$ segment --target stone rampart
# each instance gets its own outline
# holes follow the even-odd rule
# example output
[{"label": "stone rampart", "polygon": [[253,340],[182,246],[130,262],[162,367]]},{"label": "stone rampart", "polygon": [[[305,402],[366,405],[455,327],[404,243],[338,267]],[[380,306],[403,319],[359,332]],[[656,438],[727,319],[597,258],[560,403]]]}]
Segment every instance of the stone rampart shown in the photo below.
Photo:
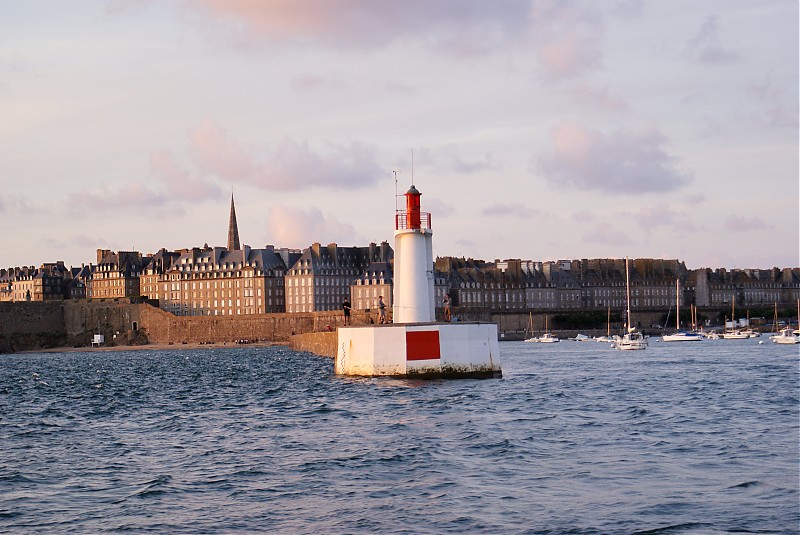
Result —
[{"label": "stone rampart", "polygon": [[39,349],[67,344],[67,337],[64,324],[64,308],[61,302],[26,302],[20,303],[0,302],[0,352],[11,352],[30,349]]},{"label": "stone rampart", "polygon": [[307,351],[325,357],[336,358],[337,332],[316,332],[314,333],[307,333],[294,335],[290,339],[290,347],[295,350],[300,351]]}]

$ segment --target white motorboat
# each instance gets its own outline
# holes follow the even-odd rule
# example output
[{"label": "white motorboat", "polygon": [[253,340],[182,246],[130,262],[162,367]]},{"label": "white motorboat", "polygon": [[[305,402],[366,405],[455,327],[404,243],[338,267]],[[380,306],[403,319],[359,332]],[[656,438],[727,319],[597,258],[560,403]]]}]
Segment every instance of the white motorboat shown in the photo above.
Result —
[{"label": "white motorboat", "polygon": [[572,341],[577,341],[582,342],[589,341],[593,340],[588,336],[580,333],[573,338],[568,339]]},{"label": "white motorboat", "polygon": [[771,338],[774,343],[781,344],[795,344],[800,343],[800,338],[792,331],[791,327],[786,327],[780,331],[778,335],[772,336]]},{"label": "white motorboat", "polygon": [[748,332],[737,330],[735,331],[726,332],[720,336],[724,339],[748,339],[750,336]]},{"label": "white motorboat", "polygon": [[647,348],[647,342],[642,333],[637,331],[632,331],[623,335],[621,339],[615,342],[614,346],[618,349],[623,350],[641,350]]},{"label": "white motorboat", "polygon": [[552,343],[559,342],[559,338],[558,338],[554,335],[551,333],[544,333],[543,335],[539,337],[538,342],[541,343]]}]

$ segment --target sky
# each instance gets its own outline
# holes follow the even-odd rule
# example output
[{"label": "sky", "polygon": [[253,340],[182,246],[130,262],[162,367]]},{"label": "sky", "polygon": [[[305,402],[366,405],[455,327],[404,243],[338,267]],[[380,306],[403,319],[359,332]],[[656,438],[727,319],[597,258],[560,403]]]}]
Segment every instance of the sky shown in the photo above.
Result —
[{"label": "sky", "polygon": [[798,167],[798,1],[792,0],[193,0],[26,1],[0,0],[0,226],[0,268],[63,261],[68,265],[95,262],[97,248],[143,252],[226,244],[230,199],[234,195],[241,242],[257,248],[269,245],[302,249],[314,243],[359,246],[393,240],[395,209],[412,182],[422,194],[422,209],[432,214],[434,255],[485,259],[678,258],[690,269],[800,267],[800,171]]}]

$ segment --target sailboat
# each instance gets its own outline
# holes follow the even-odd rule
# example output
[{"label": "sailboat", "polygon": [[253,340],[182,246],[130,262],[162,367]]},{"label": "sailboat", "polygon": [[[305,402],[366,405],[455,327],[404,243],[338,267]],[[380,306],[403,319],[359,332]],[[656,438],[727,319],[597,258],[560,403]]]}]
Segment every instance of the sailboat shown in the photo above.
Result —
[{"label": "sailboat", "polygon": [[700,341],[703,339],[701,334],[694,332],[688,332],[680,329],[680,286],[679,279],[676,279],[676,332],[668,335],[662,335],[662,339],[664,342],[687,341]]},{"label": "sailboat", "polygon": [[610,329],[610,306],[608,306],[607,317],[607,334],[604,336],[596,337],[594,341],[601,342],[613,342],[616,340],[611,336]]},{"label": "sailboat", "polygon": [[529,314],[529,326],[528,331],[530,336],[523,341],[527,342],[539,342],[538,338],[534,335],[533,326],[532,312],[530,313]]},{"label": "sailboat", "polygon": [[746,339],[750,337],[749,334],[740,330],[733,330],[733,328],[736,324],[735,315],[735,295],[732,298],[732,308],[731,319],[732,329],[729,333],[727,330],[727,321],[726,324],[726,331],[721,335],[723,339]]},{"label": "sailboat", "polygon": [[552,333],[548,332],[548,317],[549,316],[545,315],[545,332],[539,337],[538,341],[541,343],[552,343],[559,342],[559,338],[558,338]]},{"label": "sailboat", "polygon": [[629,271],[629,260],[626,256],[626,290],[627,312],[626,331],[622,338],[614,344],[617,349],[622,350],[642,350],[647,348],[647,343],[642,333],[635,330],[635,327],[631,327],[632,323],[630,307],[630,294]]},{"label": "sailboat", "polygon": [[554,334],[548,332],[548,318],[545,314],[545,332],[539,337],[533,336],[533,327],[532,312],[530,315],[529,326],[531,334],[530,338],[525,339],[525,342],[553,343],[560,341]]}]

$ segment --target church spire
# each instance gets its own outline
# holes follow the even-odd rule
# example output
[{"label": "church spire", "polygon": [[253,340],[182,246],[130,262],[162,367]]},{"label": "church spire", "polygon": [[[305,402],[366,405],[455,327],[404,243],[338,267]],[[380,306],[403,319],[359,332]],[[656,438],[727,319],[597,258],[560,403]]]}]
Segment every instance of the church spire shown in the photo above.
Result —
[{"label": "church spire", "polygon": [[241,249],[240,245],[239,236],[234,203],[233,192],[231,198],[231,203],[228,236],[227,249],[230,251]]}]

